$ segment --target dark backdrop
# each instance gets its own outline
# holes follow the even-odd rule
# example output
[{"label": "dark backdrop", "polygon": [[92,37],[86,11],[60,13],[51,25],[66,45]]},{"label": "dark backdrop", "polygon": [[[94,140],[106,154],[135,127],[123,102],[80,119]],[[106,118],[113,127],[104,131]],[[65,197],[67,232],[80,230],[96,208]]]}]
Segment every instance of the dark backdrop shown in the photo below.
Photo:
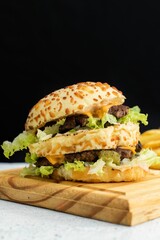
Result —
[{"label": "dark backdrop", "polygon": [[[126,103],[130,106],[139,105],[142,111],[149,114],[149,124],[147,127],[141,126],[141,132],[150,128],[160,128],[160,97],[158,84],[160,77],[160,9],[158,5],[158,1],[123,1],[116,0],[112,1],[64,0],[50,0],[12,1],[6,0],[1,2],[0,6],[1,28],[0,32],[1,44],[1,66],[0,77],[1,81],[0,108],[0,142],[6,140],[11,140],[23,130],[25,121],[29,110],[41,97],[59,88],[69,84],[87,80],[107,82],[123,91],[127,98]],[[23,161],[19,154],[12,158],[15,161]],[[7,159],[1,158],[2,161]]]}]

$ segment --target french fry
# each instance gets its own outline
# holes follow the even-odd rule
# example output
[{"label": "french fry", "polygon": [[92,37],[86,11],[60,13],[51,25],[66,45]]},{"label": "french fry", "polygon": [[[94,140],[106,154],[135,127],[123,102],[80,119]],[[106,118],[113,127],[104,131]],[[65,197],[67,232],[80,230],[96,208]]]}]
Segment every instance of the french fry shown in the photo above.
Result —
[{"label": "french fry", "polygon": [[156,134],[160,135],[160,129],[151,129],[149,130],[148,130],[142,133],[141,135],[144,136],[148,136],[146,135],[150,136],[148,135],[154,135],[154,134],[158,135]]},{"label": "french fry", "polygon": [[[143,148],[149,148],[156,152],[157,155],[160,156],[160,129],[151,129],[149,130],[148,130],[144,132],[140,135],[140,140]],[[157,162],[158,166],[154,166],[155,169],[160,169],[160,164],[159,165]]]},{"label": "french fry", "polygon": [[155,163],[151,165],[150,168],[153,169],[160,170],[160,163]]},{"label": "french fry", "polygon": [[144,132],[140,135],[140,139],[145,142],[148,141],[152,140],[156,140],[160,139],[160,129],[152,129]]},{"label": "french fry", "polygon": [[160,155],[160,146],[159,148],[153,149],[157,154],[159,157]]},{"label": "french fry", "polygon": [[160,135],[156,136],[158,135],[153,135],[149,136],[140,136],[140,140],[142,144],[143,145],[147,144],[152,141],[155,141],[160,140]]},{"label": "french fry", "polygon": [[145,148],[150,148],[154,149],[160,147],[160,138],[159,140],[155,139],[157,140],[153,140],[146,142],[148,143],[143,144],[142,142],[142,146]]},{"label": "french fry", "polygon": [[[153,150],[157,155],[158,156],[160,156],[160,129],[151,129],[149,130],[148,130],[144,132],[140,135],[140,141],[142,145],[143,148],[148,148]],[[160,161],[158,161],[154,163],[150,166],[150,169],[156,170],[160,170]]]}]

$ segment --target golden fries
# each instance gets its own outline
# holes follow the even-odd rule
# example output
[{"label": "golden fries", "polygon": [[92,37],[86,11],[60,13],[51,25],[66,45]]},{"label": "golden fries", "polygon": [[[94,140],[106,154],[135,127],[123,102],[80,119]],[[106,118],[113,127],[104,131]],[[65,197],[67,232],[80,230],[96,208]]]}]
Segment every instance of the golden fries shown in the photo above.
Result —
[{"label": "golden fries", "polygon": [[143,135],[147,136],[145,135],[150,135],[157,134],[155,135],[160,134],[160,129],[151,129],[149,130],[148,130],[142,133],[141,135],[145,136]]},{"label": "golden fries", "polygon": [[160,163],[153,163],[150,167],[150,169],[160,170]]},{"label": "golden fries", "polygon": [[[140,135],[140,140],[143,148],[149,148],[156,152],[158,156],[159,155],[160,157],[160,129],[152,129],[148,130],[144,132]],[[159,167],[160,169],[160,166]]]},{"label": "golden fries", "polygon": [[142,143],[143,147],[146,148],[146,147],[149,148],[154,148],[152,149],[159,148],[160,146],[160,138],[159,140],[155,139],[157,140],[151,139],[153,140],[149,140],[146,142]]}]

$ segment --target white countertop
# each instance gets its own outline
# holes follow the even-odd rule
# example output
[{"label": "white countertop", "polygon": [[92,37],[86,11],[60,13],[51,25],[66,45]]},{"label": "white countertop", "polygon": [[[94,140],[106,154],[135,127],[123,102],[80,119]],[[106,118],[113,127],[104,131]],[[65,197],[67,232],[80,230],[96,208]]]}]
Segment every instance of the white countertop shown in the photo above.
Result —
[{"label": "white countertop", "polygon": [[[144,240],[160,240],[160,218],[153,220],[134,226],[126,226],[114,224],[97,220],[94,220],[65,213],[58,212],[51,210],[7,201],[0,200],[0,240],[42,240],[40,239],[49,240],[102,240],[135,240],[139,239]],[[25,165],[22,163],[0,163],[0,170],[20,167]]]}]

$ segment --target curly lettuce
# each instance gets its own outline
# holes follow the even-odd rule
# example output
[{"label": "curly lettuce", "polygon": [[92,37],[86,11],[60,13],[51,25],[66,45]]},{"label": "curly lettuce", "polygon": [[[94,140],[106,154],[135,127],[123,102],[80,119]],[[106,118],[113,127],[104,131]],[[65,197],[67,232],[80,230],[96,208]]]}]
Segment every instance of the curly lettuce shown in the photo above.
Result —
[{"label": "curly lettuce", "polygon": [[[50,138],[54,135],[58,133],[59,133],[59,127],[64,124],[65,120],[65,118],[64,118],[62,119],[61,119],[56,123],[49,127],[45,127],[43,131],[39,129],[37,130],[37,134],[36,134],[32,131],[24,131],[17,136],[12,142],[10,141],[4,141],[1,146],[3,150],[4,156],[9,159],[15,152],[27,149],[30,144],[40,141],[44,141]],[[25,159],[29,159],[29,155],[25,157],[27,158]],[[32,162],[31,157],[28,161]]]},{"label": "curly lettuce", "polygon": [[88,118],[88,122],[87,122],[86,126],[92,129],[94,129],[105,128],[105,124],[108,122],[110,124],[116,124],[117,122],[117,121],[116,117],[110,114],[106,113],[103,117],[102,119],[93,117],[92,116]]},{"label": "curly lettuce", "polygon": [[30,143],[31,144],[37,142],[37,137],[35,135],[32,131],[24,131],[18,135],[12,142],[8,141],[4,141],[2,145],[1,146],[4,152],[5,157],[9,159],[15,152],[25,149],[27,149]]},{"label": "curly lettuce", "polygon": [[133,106],[135,107],[130,108],[128,114],[125,116],[119,119],[118,120],[119,123],[128,123],[126,122],[138,123],[140,122],[145,125],[148,125],[148,119],[147,121],[148,115],[149,114],[144,114],[139,111],[141,111],[139,107],[137,106]]},{"label": "curly lettuce", "polygon": [[147,122],[148,114],[144,114],[139,111],[141,111],[139,107],[137,106],[133,106],[135,107],[130,108],[128,114],[118,119],[114,116],[111,114],[106,113],[102,118],[103,119],[92,117],[92,116],[88,118],[88,123],[85,125],[89,128],[93,129],[104,128],[106,123],[110,124],[111,125],[118,124],[116,123],[121,123],[125,124],[129,122],[131,122],[137,124],[141,122],[142,124],[147,125],[148,125],[148,120]]},{"label": "curly lettuce", "polygon": [[65,162],[64,165],[66,171],[67,169],[67,171],[71,169],[73,169],[75,171],[84,171],[85,170],[85,166],[83,161],[80,161],[75,159],[74,162],[70,163],[71,162]]},{"label": "curly lettuce", "polygon": [[38,176],[43,178],[47,178],[53,173],[54,169],[54,167],[52,166],[45,166],[37,167],[31,164],[29,164],[29,166],[23,168],[21,172],[20,171],[20,176],[24,177],[29,176],[36,176],[34,177]]}]

